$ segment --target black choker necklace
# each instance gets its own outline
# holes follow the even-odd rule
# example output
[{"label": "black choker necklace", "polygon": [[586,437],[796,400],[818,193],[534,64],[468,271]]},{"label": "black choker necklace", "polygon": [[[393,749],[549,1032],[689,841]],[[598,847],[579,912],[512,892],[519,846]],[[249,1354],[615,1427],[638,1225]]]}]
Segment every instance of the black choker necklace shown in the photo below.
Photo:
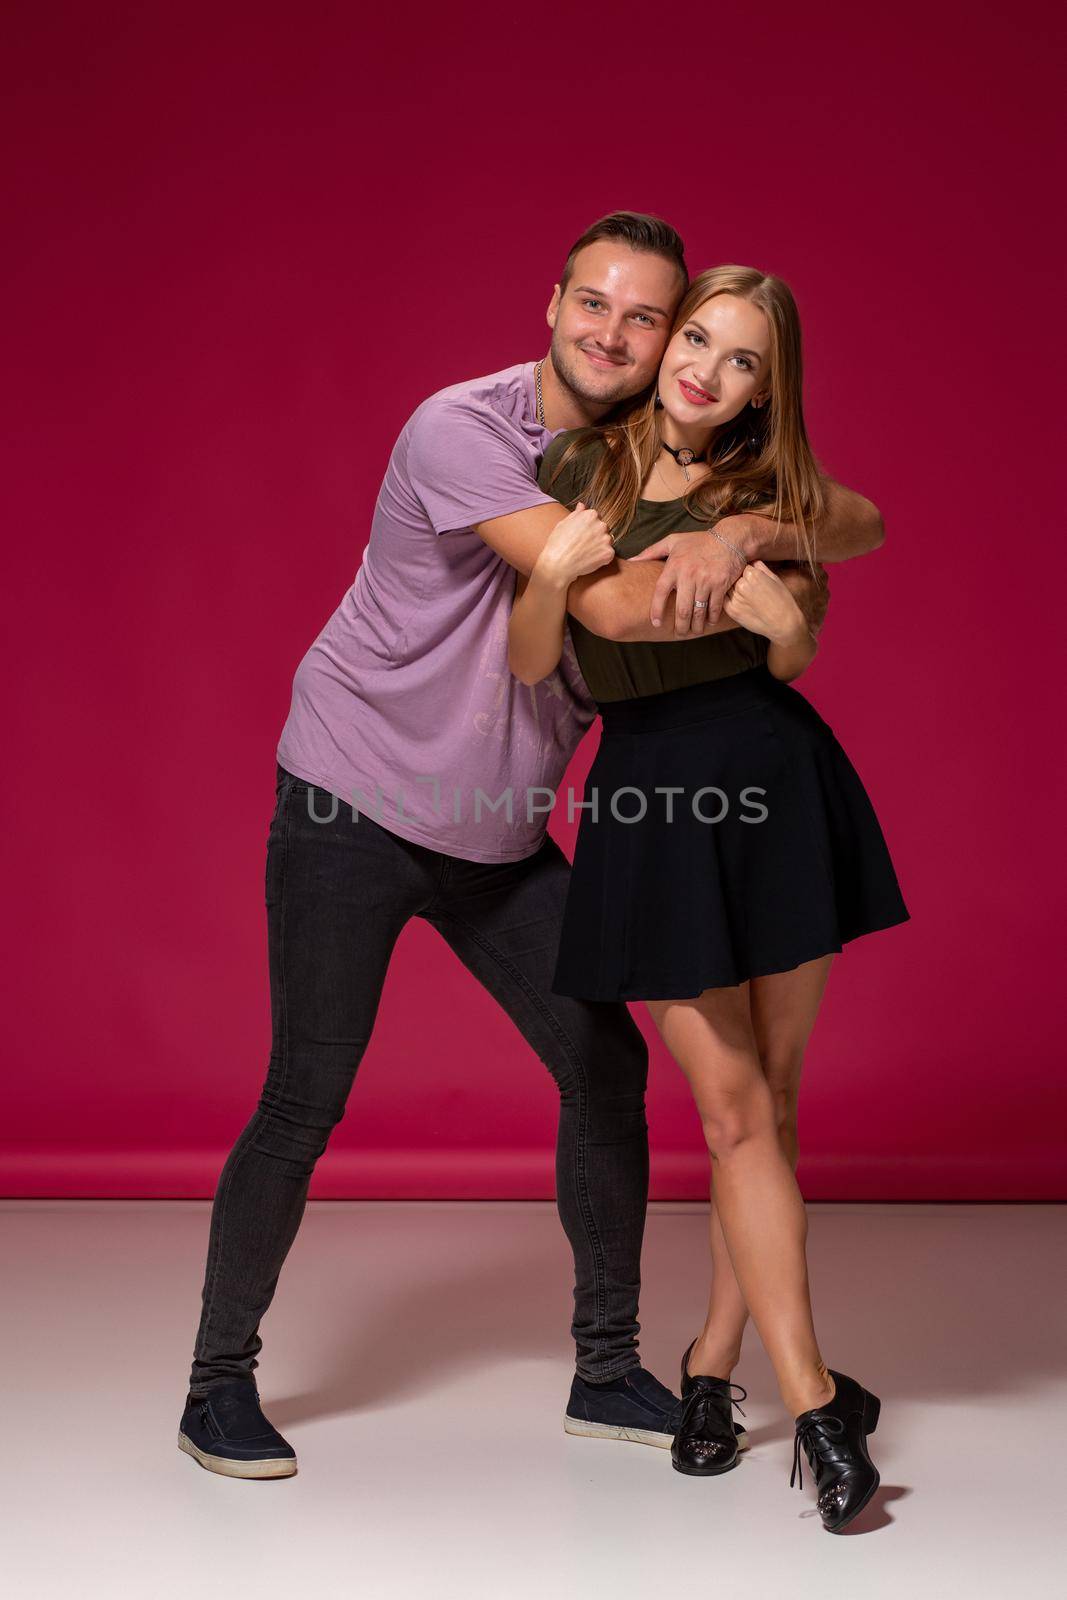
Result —
[{"label": "black choker necklace", "polygon": [[671,455],[681,467],[686,481],[690,481],[688,467],[696,458],[696,452],[687,446],[676,449],[661,439],[661,447]]}]

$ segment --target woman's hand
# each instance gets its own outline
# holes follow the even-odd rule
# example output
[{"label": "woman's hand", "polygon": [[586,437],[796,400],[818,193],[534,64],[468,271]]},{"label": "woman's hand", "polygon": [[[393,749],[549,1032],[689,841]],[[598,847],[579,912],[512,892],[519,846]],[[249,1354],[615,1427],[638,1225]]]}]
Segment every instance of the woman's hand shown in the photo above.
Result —
[{"label": "woman's hand", "polygon": [[577,578],[597,570],[612,560],[615,552],[607,527],[594,510],[578,501],[575,510],[556,524],[545,543],[533,569],[537,576],[565,589]]},{"label": "woman's hand", "polygon": [[606,527],[595,511],[578,501],[575,511],[562,518],[552,529],[527,579],[517,571],[515,596],[508,624],[509,670],[527,686],[540,682],[558,666],[563,648],[566,626],[566,602],[570,584],[577,578],[595,571],[613,559],[615,552]]},{"label": "woman's hand", "polygon": [[813,659],[818,647],[816,634],[788,584],[762,561],[758,560],[745,568],[723,603],[723,608],[731,618],[752,632],[766,636],[770,642],[766,653],[766,666],[773,676],[788,683],[802,674]]},{"label": "woman's hand", "polygon": [[766,636],[771,642],[787,646],[809,637],[810,633],[805,616],[786,584],[761,559],[746,566],[723,602],[723,608],[732,619],[750,631]]}]

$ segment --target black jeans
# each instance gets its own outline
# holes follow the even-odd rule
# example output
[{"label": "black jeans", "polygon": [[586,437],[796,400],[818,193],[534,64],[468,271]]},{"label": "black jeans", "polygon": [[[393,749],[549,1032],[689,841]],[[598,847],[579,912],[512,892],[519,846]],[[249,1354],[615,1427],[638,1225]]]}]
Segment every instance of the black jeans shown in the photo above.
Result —
[{"label": "black jeans", "polygon": [[550,836],[534,855],[513,863],[476,864],[401,838],[344,802],[278,767],[276,808],[270,825],[265,871],[272,1024],[272,1055],[259,1103],[226,1160],[214,1195],[202,1305],[190,1381],[193,1395],[236,1377],[252,1377],[262,1345],[258,1332],[304,1212],[311,1174],[343,1112],[357,1068],[369,1041],[391,952],[408,918],[418,915],[439,931],[467,968],[506,1011],[551,1072],[561,1092],[556,1164],[557,1205],[575,1260],[573,1333],[580,1376],[604,1382],[638,1365],[640,1258],[648,1189],[648,1148],[644,1101],[648,1050],[624,1003],[574,1000],[550,992],[570,867]]}]

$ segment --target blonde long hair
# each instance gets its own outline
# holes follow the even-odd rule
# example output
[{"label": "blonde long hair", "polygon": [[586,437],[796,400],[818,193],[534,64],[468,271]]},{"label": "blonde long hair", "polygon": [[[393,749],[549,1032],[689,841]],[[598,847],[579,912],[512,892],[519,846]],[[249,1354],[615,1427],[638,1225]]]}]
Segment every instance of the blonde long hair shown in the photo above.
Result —
[{"label": "blonde long hair", "polygon": [[[751,302],[766,313],[770,329],[770,397],[762,408],[745,407],[732,421],[715,430],[702,457],[712,473],[684,495],[684,503],[691,517],[709,523],[732,514],[752,511],[796,524],[797,530],[796,560],[806,560],[814,574],[815,558],[814,528],[826,507],[823,478],[808,441],[803,415],[800,317],[792,294],[785,281],[750,267],[725,264],[697,275],[681,303],[671,331],[672,339],[701,305],[719,294],[731,294]],[[596,509],[617,541],[633,521],[641,491],[661,448],[655,391],[606,425],[583,428],[564,451],[553,478],[573,458],[602,442],[596,467],[581,499]]]}]

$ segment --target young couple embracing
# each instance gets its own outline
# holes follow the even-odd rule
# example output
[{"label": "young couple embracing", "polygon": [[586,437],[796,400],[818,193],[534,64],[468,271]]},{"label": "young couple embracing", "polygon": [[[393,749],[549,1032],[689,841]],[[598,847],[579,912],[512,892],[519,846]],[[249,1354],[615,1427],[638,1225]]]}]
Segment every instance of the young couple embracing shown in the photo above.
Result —
[{"label": "young couple embracing", "polygon": [[[255,1378],[262,1321],[304,1210],[311,1173],[338,1122],[371,1032],[394,943],[411,916],[428,921],[511,1017],[560,1088],[556,1201],[574,1256],[576,1369],[563,1423],[569,1433],[663,1446],[680,1472],[711,1477],[736,1467],[745,1436],[733,1419],[733,1375],[750,1315],[771,1361],[795,1435],[794,1473],[808,1455],[824,1528],[840,1531],[869,1500],[879,1481],[867,1447],[880,1402],[859,1380],[825,1364],[813,1323],[805,1259],[806,1211],[795,1177],[801,1063],[835,956],[850,939],[909,920],[884,839],[863,785],[830,728],[792,684],[812,660],[828,598],[823,564],[869,553],[884,540],[877,509],[818,470],[803,425],[800,322],[786,283],[750,267],[718,267],[689,280],[680,237],[660,219],[624,212],[601,219],[573,245],[548,307],[549,354],[433,394],[411,416],[391,455],[357,578],[299,665],[280,743],[265,875],[273,1040],[262,1097],[224,1165],[214,1198],[199,1326],[179,1445],[207,1468],[236,1477],[275,1477],[296,1471],[295,1452],[262,1414]],[[682,1358],[679,1396],[642,1366],[638,1352],[640,1261],[648,1188],[647,1049],[625,1001],[642,1000],[696,1098],[712,1169],[710,1294],[705,1324]],[[571,868],[527,795],[554,791],[595,715],[603,719]],[[517,804],[474,804],[507,793]]]}]

